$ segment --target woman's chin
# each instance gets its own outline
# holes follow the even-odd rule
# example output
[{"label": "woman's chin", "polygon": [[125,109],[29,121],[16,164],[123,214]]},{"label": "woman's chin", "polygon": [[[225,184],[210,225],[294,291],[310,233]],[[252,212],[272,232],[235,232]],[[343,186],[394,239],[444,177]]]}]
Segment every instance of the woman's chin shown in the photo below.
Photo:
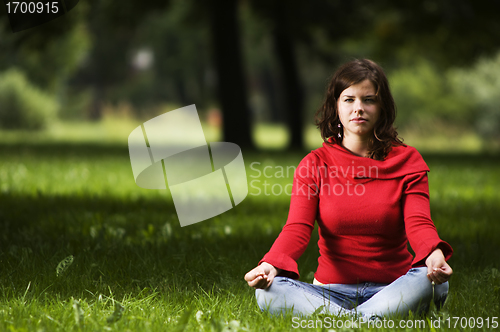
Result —
[{"label": "woman's chin", "polygon": [[354,130],[356,131],[352,131],[349,136],[356,139],[366,139],[372,137],[373,133],[373,130]]}]

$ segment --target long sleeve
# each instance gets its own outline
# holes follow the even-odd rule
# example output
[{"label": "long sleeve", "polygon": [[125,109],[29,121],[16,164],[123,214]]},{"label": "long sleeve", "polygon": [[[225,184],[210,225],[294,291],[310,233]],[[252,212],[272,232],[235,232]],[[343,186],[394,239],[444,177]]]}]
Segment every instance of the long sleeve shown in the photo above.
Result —
[{"label": "long sleeve", "polygon": [[317,173],[318,167],[317,162],[318,158],[311,153],[301,161],[295,172],[289,212],[287,221],[280,234],[269,251],[263,258],[259,264],[264,261],[279,269],[283,270],[282,274],[295,279],[299,279],[299,274],[296,261],[304,252],[309,242],[316,218],[318,206],[318,193],[320,186]]},{"label": "long sleeve", "polygon": [[434,224],[431,220],[429,198],[428,179],[426,171],[405,176],[405,184],[402,199],[405,226],[407,237],[415,254],[412,264],[413,267],[425,265],[425,260],[430,253],[439,247],[443,252],[447,261],[451,256],[453,251],[450,245],[440,239],[437,232]]}]

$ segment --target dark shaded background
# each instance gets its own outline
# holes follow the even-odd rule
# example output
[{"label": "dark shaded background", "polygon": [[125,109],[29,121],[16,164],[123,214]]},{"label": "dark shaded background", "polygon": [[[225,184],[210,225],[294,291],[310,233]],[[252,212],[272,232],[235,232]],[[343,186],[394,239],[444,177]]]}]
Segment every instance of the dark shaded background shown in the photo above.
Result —
[{"label": "dark shaded background", "polygon": [[[57,101],[59,119],[97,121],[102,118],[105,105],[128,105],[129,116],[142,120],[161,113],[161,105],[169,104],[171,108],[194,104],[213,124],[223,123],[223,139],[248,148],[254,147],[253,128],[257,123],[282,123],[289,130],[289,148],[302,148],[304,144],[304,127],[313,123],[313,115],[320,106],[328,79],[338,65],[355,57],[368,57],[380,63],[389,75],[400,112],[398,126],[403,129],[434,130],[451,127],[475,132],[487,142],[498,142],[500,120],[499,101],[495,89],[485,94],[485,87],[499,87],[500,67],[497,55],[500,37],[499,3],[493,0],[467,1],[415,1],[405,2],[385,0],[370,4],[362,1],[263,1],[211,0],[202,2],[173,0],[165,1],[82,1],[67,14],[48,23],[17,33],[12,33],[3,5],[0,14],[0,73],[16,70],[26,77],[28,82]],[[14,127],[4,117],[0,124],[4,128]]]}]

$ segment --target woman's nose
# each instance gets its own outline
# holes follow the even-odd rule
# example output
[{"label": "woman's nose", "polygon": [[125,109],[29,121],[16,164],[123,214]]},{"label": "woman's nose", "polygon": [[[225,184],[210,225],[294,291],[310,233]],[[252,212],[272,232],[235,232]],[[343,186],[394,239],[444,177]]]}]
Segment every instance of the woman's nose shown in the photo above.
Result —
[{"label": "woman's nose", "polygon": [[354,105],[354,111],[355,113],[359,113],[363,112],[363,104],[362,106],[361,102],[356,102]]}]

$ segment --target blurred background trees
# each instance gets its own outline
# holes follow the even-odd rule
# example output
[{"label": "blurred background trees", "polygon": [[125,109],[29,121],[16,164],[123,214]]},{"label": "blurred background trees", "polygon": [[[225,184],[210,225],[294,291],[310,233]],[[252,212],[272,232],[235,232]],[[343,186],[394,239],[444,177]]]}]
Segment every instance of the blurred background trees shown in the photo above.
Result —
[{"label": "blurred background trees", "polygon": [[[371,3],[356,1],[290,1],[285,3],[275,0],[212,0],[197,3],[193,0],[140,1],[92,1],[80,3],[66,15],[46,24],[14,34],[10,30],[6,14],[0,16],[0,128],[42,128],[56,115],[62,120],[100,121],[106,109],[126,109],[122,114],[142,121],[170,109],[195,103],[204,118],[213,126],[221,126],[222,138],[248,148],[255,145],[255,126],[265,123],[281,124],[288,132],[288,148],[304,148],[306,130],[314,124],[313,115],[321,104],[326,84],[338,65],[355,57],[366,57],[377,61],[386,69],[398,107],[398,127],[402,130],[415,130],[424,133],[451,128],[473,131],[488,141],[500,141],[500,102],[497,91],[500,87],[500,22],[495,16],[500,10],[500,4],[492,0],[399,2],[388,0]],[[33,125],[31,120],[18,120],[26,117],[37,118],[40,125]]]}]

